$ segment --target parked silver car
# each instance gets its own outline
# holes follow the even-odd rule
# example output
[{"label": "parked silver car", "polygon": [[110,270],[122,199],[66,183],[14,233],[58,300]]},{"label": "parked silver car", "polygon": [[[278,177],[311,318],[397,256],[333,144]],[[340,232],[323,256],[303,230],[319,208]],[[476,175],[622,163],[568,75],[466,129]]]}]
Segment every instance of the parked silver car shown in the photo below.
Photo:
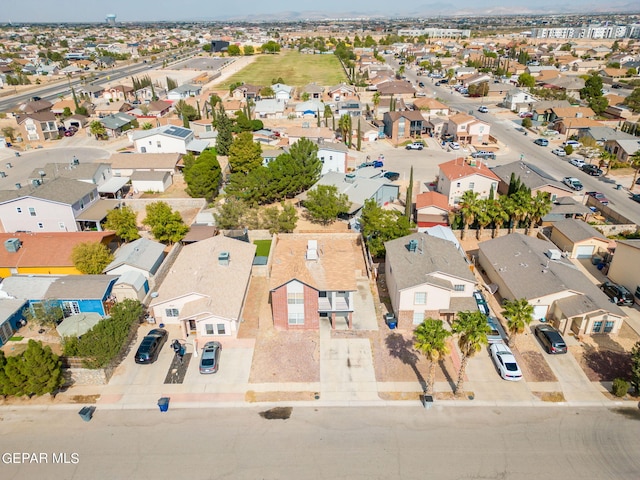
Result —
[{"label": "parked silver car", "polygon": [[220,342],[214,341],[210,341],[204,345],[201,357],[199,370],[201,374],[205,374],[216,373],[219,368],[219,363],[222,346]]}]

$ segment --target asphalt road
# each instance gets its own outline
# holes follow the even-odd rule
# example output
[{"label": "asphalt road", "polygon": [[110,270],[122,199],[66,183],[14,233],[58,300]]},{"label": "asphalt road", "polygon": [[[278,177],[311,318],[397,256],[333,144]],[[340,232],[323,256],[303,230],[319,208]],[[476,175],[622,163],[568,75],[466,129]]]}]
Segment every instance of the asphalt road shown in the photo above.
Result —
[{"label": "asphalt road", "polygon": [[[190,479],[387,479],[537,479],[549,477],[567,479],[637,479],[640,468],[639,412],[636,408],[625,413],[604,409],[586,409],[575,411],[560,407],[518,409],[444,408],[436,406],[428,411],[418,407],[384,408],[293,408],[290,419],[264,419],[259,408],[171,410],[167,411],[97,411],[91,422],[83,422],[76,411],[10,412],[4,409],[0,430],[3,445],[0,460],[0,477],[5,480],[16,479]],[[47,459],[47,463],[29,463],[33,456],[14,464],[12,453],[36,454],[36,459]],[[53,463],[53,453],[66,455],[67,464]]]}]

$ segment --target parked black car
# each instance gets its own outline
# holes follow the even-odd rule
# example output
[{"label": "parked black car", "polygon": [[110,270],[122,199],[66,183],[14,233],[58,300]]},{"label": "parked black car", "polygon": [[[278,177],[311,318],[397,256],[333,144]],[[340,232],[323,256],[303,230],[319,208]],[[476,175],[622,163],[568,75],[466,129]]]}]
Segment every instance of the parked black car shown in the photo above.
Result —
[{"label": "parked black car", "polygon": [[634,300],[632,295],[630,291],[623,286],[607,281],[600,286],[601,290],[615,303],[618,305],[626,306],[630,306],[634,304]]},{"label": "parked black car", "polygon": [[591,164],[586,164],[581,167],[581,169],[586,173],[587,173],[592,176],[601,176],[603,173],[603,171],[595,165]]},{"label": "parked black car", "polygon": [[542,324],[535,327],[535,334],[545,349],[548,354],[563,354],[567,353],[567,346],[562,336],[556,329],[549,325]]},{"label": "parked black car", "polygon": [[161,349],[167,339],[168,335],[167,331],[163,329],[153,329],[144,337],[135,355],[135,362],[139,364],[149,364],[155,362],[157,359]]}]

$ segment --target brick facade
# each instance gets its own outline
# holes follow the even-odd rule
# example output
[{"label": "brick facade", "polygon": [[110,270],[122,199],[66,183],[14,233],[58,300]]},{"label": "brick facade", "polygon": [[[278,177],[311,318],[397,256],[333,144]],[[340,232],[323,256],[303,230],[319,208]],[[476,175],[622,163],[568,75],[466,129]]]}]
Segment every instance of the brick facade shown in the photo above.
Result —
[{"label": "brick facade", "polygon": [[304,325],[289,325],[288,318],[287,285],[284,285],[279,288],[271,292],[272,314],[275,328],[282,330],[315,330],[319,329],[318,296],[318,291],[304,284],[303,296],[304,296]]}]

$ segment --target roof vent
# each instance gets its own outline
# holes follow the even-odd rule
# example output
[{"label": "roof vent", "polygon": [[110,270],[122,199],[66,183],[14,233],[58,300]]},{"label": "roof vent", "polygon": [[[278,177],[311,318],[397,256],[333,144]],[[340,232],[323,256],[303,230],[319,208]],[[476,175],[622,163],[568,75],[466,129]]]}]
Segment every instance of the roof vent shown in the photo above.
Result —
[{"label": "roof vent", "polygon": [[408,248],[409,252],[414,252],[418,249],[417,248],[418,243],[416,239],[411,239],[408,245]]},{"label": "roof vent", "polygon": [[218,259],[219,265],[223,265],[225,266],[229,265],[230,257],[230,253],[226,251],[222,251],[218,256]]},{"label": "roof vent", "polygon": [[318,258],[318,253],[317,240],[308,240],[306,255],[306,259],[309,260],[317,260]]},{"label": "roof vent", "polygon": [[547,257],[551,259],[552,260],[560,260],[562,256],[561,251],[557,249],[548,249],[545,253]]},{"label": "roof vent", "polygon": [[346,183],[354,183],[355,181],[356,176],[354,173],[350,173],[345,175],[345,179],[344,179]]},{"label": "roof vent", "polygon": [[10,238],[4,241],[5,249],[9,252],[17,252],[21,246],[21,242],[20,239],[16,238]]},{"label": "roof vent", "polygon": [[15,183],[15,188],[19,190],[19,189],[23,188],[22,187],[21,183]]}]

